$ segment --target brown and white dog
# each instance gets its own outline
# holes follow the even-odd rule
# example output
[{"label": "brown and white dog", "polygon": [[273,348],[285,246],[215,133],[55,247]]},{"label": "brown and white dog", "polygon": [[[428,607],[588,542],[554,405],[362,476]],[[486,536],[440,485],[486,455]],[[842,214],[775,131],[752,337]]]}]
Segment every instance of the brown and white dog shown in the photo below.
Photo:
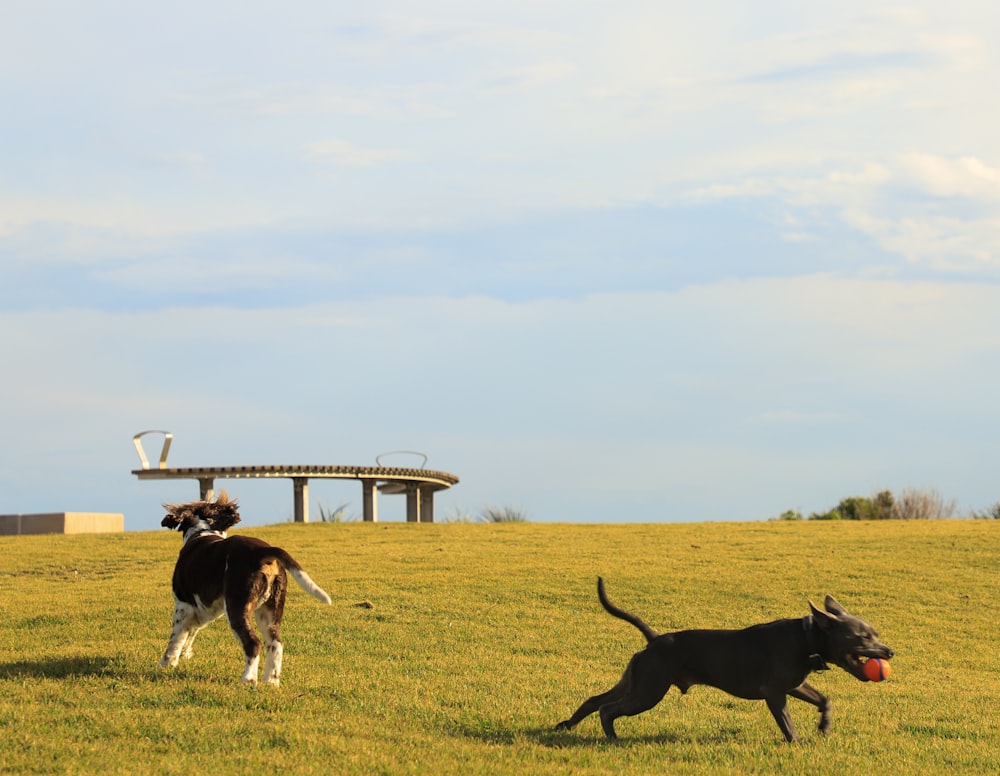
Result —
[{"label": "brown and white dog", "polygon": [[331,604],[331,597],[317,585],[290,554],[259,539],[247,536],[227,537],[226,531],[240,521],[237,503],[222,492],[216,501],[199,501],[181,505],[163,504],[168,512],[160,524],[183,532],[183,543],[174,571],[172,585],[175,602],[172,635],[160,663],[161,667],[175,667],[180,657],[190,658],[196,633],[225,613],[234,633],[242,644],[246,659],[242,682],[252,684],[257,682],[261,643],[251,623],[252,616],[263,635],[266,651],[264,682],[279,685],[283,653],[280,630],[287,589],[287,571],[305,591],[326,604]]}]

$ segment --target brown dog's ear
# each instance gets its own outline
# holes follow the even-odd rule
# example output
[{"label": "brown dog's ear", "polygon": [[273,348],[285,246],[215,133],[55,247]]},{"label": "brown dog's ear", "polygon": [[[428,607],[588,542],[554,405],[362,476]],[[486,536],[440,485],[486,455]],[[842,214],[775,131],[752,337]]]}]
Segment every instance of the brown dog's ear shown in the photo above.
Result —
[{"label": "brown dog's ear", "polygon": [[171,530],[182,530],[191,524],[194,520],[194,514],[192,513],[190,504],[164,504],[163,508],[167,510],[167,516],[160,521],[160,525]]},{"label": "brown dog's ear", "polygon": [[174,530],[179,529],[189,521],[191,517],[190,509],[185,506],[164,503],[162,506],[167,510],[167,514],[161,522],[161,526]]},{"label": "brown dog's ear", "polygon": [[241,520],[241,519],[234,504],[223,509],[213,511],[211,522],[214,530],[226,531]]},{"label": "brown dog's ear", "polygon": [[227,492],[223,490],[219,494],[215,502],[204,502],[200,510],[201,517],[211,524],[214,530],[226,531],[241,520],[238,509],[238,503],[236,499],[230,499]]}]

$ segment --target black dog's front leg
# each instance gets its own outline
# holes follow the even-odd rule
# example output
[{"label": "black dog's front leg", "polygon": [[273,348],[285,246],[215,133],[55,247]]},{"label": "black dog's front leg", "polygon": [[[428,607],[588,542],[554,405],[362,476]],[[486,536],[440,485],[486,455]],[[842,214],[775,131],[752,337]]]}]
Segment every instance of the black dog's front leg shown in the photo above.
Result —
[{"label": "black dog's front leg", "polygon": [[809,703],[817,707],[820,713],[820,720],[818,728],[820,733],[825,734],[829,732],[832,722],[832,704],[828,698],[807,683],[803,684],[789,692],[791,696]]},{"label": "black dog's front leg", "polygon": [[784,693],[779,696],[774,696],[766,699],[768,707],[788,742],[796,742],[798,741],[792,720],[787,705],[787,701]]},{"label": "black dog's front leg", "polygon": [[[832,705],[828,698],[807,683],[803,684],[789,691],[787,695],[814,705],[820,712],[819,732],[825,734],[829,731],[832,721]],[[787,741],[794,742],[798,741],[788,708],[786,697],[782,695],[767,699],[767,705],[783,733]]]}]

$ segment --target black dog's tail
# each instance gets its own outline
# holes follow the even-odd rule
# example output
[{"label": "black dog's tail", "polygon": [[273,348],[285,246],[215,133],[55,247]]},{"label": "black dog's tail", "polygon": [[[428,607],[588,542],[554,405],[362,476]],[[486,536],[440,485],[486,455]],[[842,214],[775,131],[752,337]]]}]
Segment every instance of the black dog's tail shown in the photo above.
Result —
[{"label": "black dog's tail", "polygon": [[652,641],[660,635],[637,616],[627,612],[615,606],[607,597],[603,579],[599,577],[597,584],[598,597],[604,609],[612,615],[631,624],[640,630],[648,642]]}]

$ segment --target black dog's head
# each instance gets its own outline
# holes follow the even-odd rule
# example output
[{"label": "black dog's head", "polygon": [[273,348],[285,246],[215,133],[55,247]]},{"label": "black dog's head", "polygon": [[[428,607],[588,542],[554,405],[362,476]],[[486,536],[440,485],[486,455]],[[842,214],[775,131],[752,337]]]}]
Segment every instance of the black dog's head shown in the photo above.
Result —
[{"label": "black dog's head", "polygon": [[825,637],[825,650],[822,657],[835,664],[862,681],[870,681],[864,670],[864,661],[860,658],[878,658],[889,659],[894,655],[894,651],[880,641],[876,630],[867,622],[850,614],[831,596],[827,595],[824,602],[825,611],[817,609],[810,601],[814,624]]},{"label": "black dog's head", "polygon": [[161,522],[161,526],[185,532],[200,524],[204,526],[204,530],[224,532],[240,521],[237,502],[230,499],[224,490],[215,501],[198,501],[180,505],[164,504],[167,514]]}]

